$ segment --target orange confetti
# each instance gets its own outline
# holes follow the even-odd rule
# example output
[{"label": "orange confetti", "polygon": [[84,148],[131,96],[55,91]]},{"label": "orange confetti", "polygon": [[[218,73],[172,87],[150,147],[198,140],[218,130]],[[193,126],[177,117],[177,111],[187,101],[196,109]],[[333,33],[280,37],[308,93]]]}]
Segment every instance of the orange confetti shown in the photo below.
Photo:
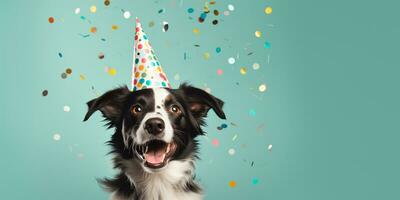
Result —
[{"label": "orange confetti", "polygon": [[232,180],[232,181],[229,182],[229,186],[233,188],[236,186],[236,182]]},{"label": "orange confetti", "polygon": [[95,27],[91,27],[90,30],[91,33],[96,33],[97,32],[97,28]]},{"label": "orange confetti", "polygon": [[54,17],[49,17],[48,19],[49,23],[54,23]]}]

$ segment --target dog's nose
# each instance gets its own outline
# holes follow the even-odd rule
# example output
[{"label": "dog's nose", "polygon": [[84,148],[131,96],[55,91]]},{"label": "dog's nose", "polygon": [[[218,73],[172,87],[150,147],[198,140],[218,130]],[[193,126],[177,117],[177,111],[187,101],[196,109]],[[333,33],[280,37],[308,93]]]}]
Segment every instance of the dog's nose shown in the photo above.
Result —
[{"label": "dog's nose", "polygon": [[149,134],[156,135],[157,135],[163,132],[165,127],[164,122],[162,119],[158,118],[150,118],[152,119],[148,119],[145,124],[145,128]]}]

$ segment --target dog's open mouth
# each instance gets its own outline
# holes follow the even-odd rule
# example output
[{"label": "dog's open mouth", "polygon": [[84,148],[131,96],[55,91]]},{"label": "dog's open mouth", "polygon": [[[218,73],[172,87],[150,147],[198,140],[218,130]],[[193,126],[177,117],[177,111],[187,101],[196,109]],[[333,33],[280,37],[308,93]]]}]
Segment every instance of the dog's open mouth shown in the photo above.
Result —
[{"label": "dog's open mouth", "polygon": [[174,153],[176,149],[176,144],[174,143],[167,143],[163,141],[159,140],[152,140],[142,145],[137,145],[136,150],[139,155],[145,162],[145,166],[151,168],[160,168],[166,165]]}]

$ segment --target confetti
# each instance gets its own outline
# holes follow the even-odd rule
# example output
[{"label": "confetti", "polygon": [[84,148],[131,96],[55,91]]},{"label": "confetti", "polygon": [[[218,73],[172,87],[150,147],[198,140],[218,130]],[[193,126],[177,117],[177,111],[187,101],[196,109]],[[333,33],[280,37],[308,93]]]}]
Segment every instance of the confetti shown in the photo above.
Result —
[{"label": "confetti", "polygon": [[109,0],[105,0],[104,3],[105,6],[109,6],[110,5],[110,1]]},{"label": "confetti", "polygon": [[131,13],[129,11],[125,11],[123,14],[123,15],[125,19],[129,19],[131,17]]},{"label": "confetti", "polygon": [[261,84],[258,89],[259,89],[260,92],[265,92],[267,89],[267,85],[265,84]]},{"label": "confetti", "polygon": [[64,112],[70,112],[71,108],[70,107],[66,105],[66,106],[63,107]]},{"label": "confetti", "polygon": [[268,147],[268,151],[272,151],[272,144],[269,144]]},{"label": "confetti", "polygon": [[72,69],[71,68],[67,68],[65,72],[69,75],[73,74],[72,73]]},{"label": "confetti", "polygon": [[240,68],[240,72],[242,75],[246,75],[247,71],[246,67],[242,67]]},{"label": "confetti", "polygon": [[163,8],[158,11],[159,15],[160,14],[165,12],[165,9]]},{"label": "confetti", "polygon": [[265,42],[264,45],[265,48],[269,49],[271,46],[269,42]]},{"label": "confetti", "polygon": [[53,140],[58,141],[61,139],[61,135],[59,133],[55,133],[54,135],[53,133]]},{"label": "confetti", "polygon": [[215,16],[218,16],[219,15],[219,11],[218,10],[214,10],[213,12]]},{"label": "confetti", "polygon": [[272,13],[272,7],[268,6],[267,6],[264,11],[266,11],[264,12],[268,15]]},{"label": "confetti", "polygon": [[258,70],[260,68],[260,64],[258,63],[254,63],[252,66],[254,70]]},{"label": "confetti", "polygon": [[90,30],[91,33],[96,33],[97,32],[97,28],[95,27],[91,27]]},{"label": "confetti", "polygon": [[90,12],[92,13],[96,13],[97,9],[97,7],[93,5],[93,6],[90,7]]},{"label": "confetti", "polygon": [[232,188],[234,188],[236,186],[236,182],[232,180],[232,181],[229,182],[229,186]]},{"label": "confetti", "polygon": [[197,35],[198,33],[199,35],[199,31],[200,32],[198,28],[194,28],[193,31],[193,33]]},{"label": "confetti", "polygon": [[235,7],[234,9],[234,6],[231,4],[228,5],[228,10],[230,11],[234,11]]},{"label": "confetti", "polygon": [[216,147],[219,146],[219,140],[217,139],[213,139],[212,141],[212,145]]},{"label": "confetti", "polygon": [[228,63],[230,64],[234,64],[235,62],[235,58],[231,57],[228,59]]},{"label": "confetti", "polygon": [[229,11],[225,11],[223,12],[225,16],[229,16],[230,14],[230,12]]},{"label": "confetti", "polygon": [[252,184],[255,185],[256,185],[260,182],[259,181],[257,178],[253,178],[252,180]]},{"label": "confetti", "polygon": [[207,60],[210,58],[210,53],[209,52],[205,52],[203,55],[204,59]]},{"label": "confetti", "polygon": [[79,14],[80,12],[80,8],[76,8],[74,12],[75,14]]},{"label": "confetti", "polygon": [[60,52],[59,51],[58,55],[61,59],[63,56],[64,55]]},{"label": "confetti", "polygon": [[163,24],[163,30],[162,28],[163,32],[167,32],[169,28],[169,26],[168,22],[164,21]]},{"label": "confetti", "polygon": [[42,92],[42,96],[47,96],[48,94],[48,90],[43,90]]},{"label": "confetti", "polygon": [[153,27],[155,24],[155,22],[154,21],[150,21],[148,25],[149,27]]},{"label": "confetti", "polygon": [[180,79],[180,75],[179,74],[175,74],[174,78],[175,80],[179,80]]},{"label": "confetti", "polygon": [[49,17],[48,20],[49,23],[54,23],[54,17]]},{"label": "confetti", "polygon": [[256,111],[254,109],[250,109],[249,111],[249,115],[253,117],[257,116],[256,115]]},{"label": "confetti", "polygon": [[104,53],[99,53],[98,58],[100,59],[104,59],[105,56]]},{"label": "confetti", "polygon": [[192,8],[188,8],[187,11],[189,13],[193,13],[194,11],[194,9]]},{"label": "confetti", "polygon": [[257,30],[256,32],[255,30],[255,36],[258,38],[260,38],[262,34],[261,31]]},{"label": "confetti", "polygon": [[119,27],[116,25],[112,25],[111,29],[112,27],[112,30],[117,30]]},{"label": "confetti", "polygon": [[213,25],[217,25],[218,24],[218,20],[213,20],[212,23]]},{"label": "confetti", "polygon": [[218,69],[217,72],[218,75],[222,75],[223,74],[223,70],[222,69]]},{"label": "confetti", "polygon": [[219,47],[216,48],[216,53],[220,53],[222,49]]},{"label": "confetti", "polygon": [[108,68],[108,69],[107,73],[112,76],[115,76],[117,72],[115,68]]},{"label": "confetti", "polygon": [[232,139],[232,141],[235,141],[237,138],[237,134],[235,134]]},{"label": "confetti", "polygon": [[67,78],[67,74],[66,73],[62,73],[61,76],[62,79],[66,79]]},{"label": "confetti", "polygon": [[81,19],[84,20],[87,18],[84,16],[80,16]]},{"label": "confetti", "polygon": [[80,80],[85,80],[86,78],[84,75],[80,74]]},{"label": "confetti", "polygon": [[228,150],[228,154],[232,156],[235,154],[235,149],[231,148]]}]

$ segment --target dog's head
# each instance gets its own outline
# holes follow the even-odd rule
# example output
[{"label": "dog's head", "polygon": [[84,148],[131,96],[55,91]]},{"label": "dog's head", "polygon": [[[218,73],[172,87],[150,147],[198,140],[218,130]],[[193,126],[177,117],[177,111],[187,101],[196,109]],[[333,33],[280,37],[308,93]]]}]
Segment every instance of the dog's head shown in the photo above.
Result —
[{"label": "dog's head", "polygon": [[204,134],[201,126],[205,125],[204,119],[210,109],[214,110],[218,117],[225,119],[225,115],[222,109],[223,101],[198,88],[183,84],[177,89],[160,88],[148,89],[144,89],[133,92],[129,91],[127,87],[123,87],[112,90],[95,99],[91,100],[87,104],[89,108],[84,120],[85,122],[95,111],[100,110],[103,114],[104,118],[108,121],[109,128],[116,127],[116,132],[113,138],[114,149],[119,144],[124,148],[119,150],[132,152],[133,159],[138,159],[145,170],[151,172],[161,170],[167,165],[169,161],[183,159],[193,156],[197,149],[195,137]]}]

